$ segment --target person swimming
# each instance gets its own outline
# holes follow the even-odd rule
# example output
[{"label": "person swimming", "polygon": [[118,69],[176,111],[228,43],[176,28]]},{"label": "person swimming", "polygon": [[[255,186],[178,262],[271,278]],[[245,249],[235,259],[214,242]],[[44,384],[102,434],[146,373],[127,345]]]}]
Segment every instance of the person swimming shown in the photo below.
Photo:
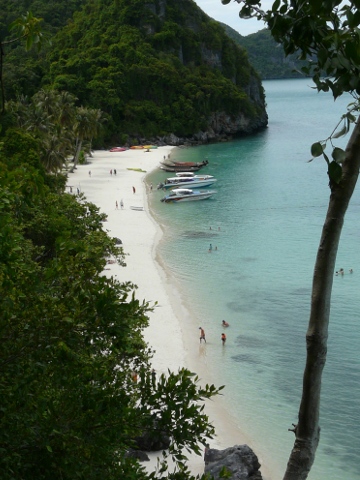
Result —
[{"label": "person swimming", "polygon": [[229,327],[229,323],[224,320],[222,320],[222,326],[225,327]]}]

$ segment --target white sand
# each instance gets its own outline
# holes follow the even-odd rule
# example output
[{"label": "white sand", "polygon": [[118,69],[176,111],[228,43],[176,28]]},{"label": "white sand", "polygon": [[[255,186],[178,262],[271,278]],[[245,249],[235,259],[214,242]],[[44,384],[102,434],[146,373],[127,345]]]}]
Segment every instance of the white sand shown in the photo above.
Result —
[{"label": "white sand", "polygon": [[[87,165],[79,165],[74,173],[69,174],[68,185],[75,194],[78,190],[85,194],[87,200],[94,203],[109,217],[105,226],[110,236],[122,239],[127,266],[123,268],[116,264],[109,264],[105,273],[121,281],[130,281],[137,285],[136,297],[140,300],[147,300],[152,306],[156,300],[158,304],[150,315],[150,326],[144,332],[145,339],[155,352],[153,360],[153,366],[158,374],[167,373],[168,369],[176,371],[184,366],[198,373],[202,383],[215,383],[199,358],[199,344],[198,333],[185,331],[185,320],[189,318],[189,314],[182,303],[179,293],[171,282],[168,272],[161,267],[156,254],[156,246],[161,237],[161,230],[150,214],[147,201],[150,190],[144,181],[146,174],[159,167],[159,162],[172,151],[173,147],[162,147],[148,151],[142,150],[129,150],[122,152],[96,151]],[[207,402],[206,411],[216,430],[217,437],[209,442],[211,447],[221,449],[238,444],[246,443],[256,450],[249,439],[236,427],[236,422],[228,415],[222,396]],[[204,468],[203,458],[196,455],[191,455],[190,464],[193,474],[202,473]],[[150,468],[155,465],[157,455],[151,454]],[[144,211],[132,210],[131,206],[143,207]],[[147,173],[132,170],[128,168],[142,169]],[[175,158],[176,148],[170,155]],[[119,207],[122,199],[125,208]],[[263,477],[267,473],[262,469]]]}]

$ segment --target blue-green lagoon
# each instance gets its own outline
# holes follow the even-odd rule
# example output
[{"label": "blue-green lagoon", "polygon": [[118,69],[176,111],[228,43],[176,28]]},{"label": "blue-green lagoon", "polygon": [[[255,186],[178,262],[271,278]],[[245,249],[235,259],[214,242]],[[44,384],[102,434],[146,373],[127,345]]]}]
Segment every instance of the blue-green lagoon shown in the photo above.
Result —
[{"label": "blue-green lagoon", "polygon": [[[215,384],[226,385],[225,396],[229,411],[237,420],[239,427],[253,439],[263,462],[269,461],[281,475],[284,471],[295,436],[287,430],[297,421],[305,359],[305,335],[308,323],[313,267],[329,198],[327,171],[324,159],[317,159],[310,163],[310,145],[329,136],[350,100],[340,98],[335,104],[330,94],[318,94],[311,86],[311,80],[265,81],[269,127],[260,134],[225,143],[173,150],[172,157],[181,160],[209,160],[209,165],[201,171],[215,176],[217,194],[209,200],[172,205],[161,203],[162,191],[152,192],[151,207],[156,220],[163,227],[164,235],[158,247],[158,252],[172,279],[180,288],[182,299],[192,314],[194,334],[194,348],[199,349],[198,325],[205,327],[208,343],[198,355],[204,355]],[[358,186],[348,210],[338,253],[337,269],[344,268],[345,274],[334,278],[327,362],[323,377],[321,417],[321,441],[309,480],[360,480],[357,460],[360,449],[360,432],[357,426],[360,392],[360,329],[358,323],[360,308],[360,195]],[[225,348],[220,341],[222,318],[230,323]],[[147,178],[155,185],[170,175],[158,170]],[[344,147],[346,139],[338,144]],[[214,249],[209,253],[210,242]]]}]

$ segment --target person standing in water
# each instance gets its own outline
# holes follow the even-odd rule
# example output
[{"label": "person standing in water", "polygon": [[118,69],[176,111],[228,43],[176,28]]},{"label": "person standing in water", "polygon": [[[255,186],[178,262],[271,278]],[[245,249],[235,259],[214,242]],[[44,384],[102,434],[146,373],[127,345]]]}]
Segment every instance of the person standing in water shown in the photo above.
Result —
[{"label": "person standing in water", "polygon": [[223,333],[221,335],[222,344],[225,345],[226,341],[226,335],[227,334]]},{"label": "person standing in water", "polygon": [[199,327],[200,333],[200,344],[203,339],[206,344],[205,332],[203,328],[201,327]]}]

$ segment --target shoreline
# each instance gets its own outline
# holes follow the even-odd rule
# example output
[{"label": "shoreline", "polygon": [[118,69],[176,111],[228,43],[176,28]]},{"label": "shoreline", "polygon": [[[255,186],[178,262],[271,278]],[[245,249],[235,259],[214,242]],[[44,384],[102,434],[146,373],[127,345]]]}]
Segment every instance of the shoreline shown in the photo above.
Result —
[{"label": "shoreline", "polygon": [[[127,150],[123,152],[95,151],[93,156],[86,165],[78,165],[74,173],[68,174],[68,186],[76,193],[78,188],[85,196],[87,201],[94,203],[101,211],[107,214],[108,220],[103,226],[111,236],[120,238],[125,255],[126,268],[115,264],[108,264],[104,275],[113,276],[121,282],[131,282],[138,286],[135,295],[140,302],[144,300],[153,305],[158,302],[153,311],[149,313],[149,327],[144,330],[144,338],[154,353],[152,364],[158,374],[167,373],[168,369],[175,371],[184,366],[197,374],[201,383],[212,383],[221,386],[212,376],[210,371],[198,361],[198,340],[187,327],[192,315],[158,252],[158,247],[163,235],[163,227],[157,223],[149,206],[149,196],[151,192],[146,180],[147,175],[157,168],[161,160],[177,148],[168,146],[148,151],[142,150]],[[206,402],[205,411],[215,428],[216,436],[211,441],[211,447],[221,449],[246,443],[258,454],[250,438],[236,427],[236,423],[227,409],[225,395],[219,395],[214,399]],[[188,455],[190,469],[193,475],[202,474],[204,470],[203,456]],[[161,452],[150,453],[150,461],[143,464],[148,468],[153,470]],[[261,470],[264,480],[271,480],[268,472],[263,464]],[[142,211],[131,209],[133,207],[142,207]]]}]

